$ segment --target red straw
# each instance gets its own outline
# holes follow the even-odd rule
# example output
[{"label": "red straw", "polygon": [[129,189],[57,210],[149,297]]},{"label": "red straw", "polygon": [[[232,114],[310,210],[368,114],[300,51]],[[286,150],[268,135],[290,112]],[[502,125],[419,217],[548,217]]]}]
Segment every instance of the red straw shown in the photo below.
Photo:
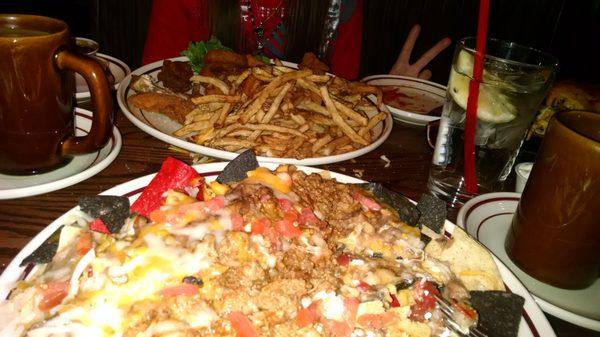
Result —
[{"label": "red straw", "polygon": [[475,137],[477,118],[477,109],[480,83],[482,82],[483,73],[484,57],[486,49],[486,44],[489,13],[489,0],[481,0],[480,3],[476,44],[474,59],[473,78],[469,84],[469,94],[467,104],[465,129],[464,138],[464,166],[465,188],[468,193],[475,194],[478,190],[475,160]]}]

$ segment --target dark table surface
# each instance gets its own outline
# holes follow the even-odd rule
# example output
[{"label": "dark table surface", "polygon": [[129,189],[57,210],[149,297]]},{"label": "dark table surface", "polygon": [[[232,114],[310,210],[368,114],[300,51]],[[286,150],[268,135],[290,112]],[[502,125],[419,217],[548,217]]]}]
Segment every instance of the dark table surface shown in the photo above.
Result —
[{"label": "dark table surface", "polygon": [[[25,244],[47,225],[77,204],[79,196],[97,194],[116,185],[147,174],[156,172],[164,159],[168,156],[172,156],[191,164],[192,160],[189,154],[173,150],[169,145],[152,137],[136,127],[118,111],[116,122],[123,138],[123,146],[116,160],[100,173],[75,185],[56,191],[35,196],[12,200],[0,200],[0,270],[1,272]],[[353,175],[369,181],[380,182],[392,189],[414,199],[419,197],[425,191],[432,152],[426,141],[426,128],[395,122],[391,135],[380,147],[370,153],[349,161],[321,166],[321,168],[349,175]],[[600,333],[578,327],[548,314],[547,317],[559,337],[600,337]],[[390,167],[385,167],[386,162],[380,159],[383,154],[391,161]]]}]

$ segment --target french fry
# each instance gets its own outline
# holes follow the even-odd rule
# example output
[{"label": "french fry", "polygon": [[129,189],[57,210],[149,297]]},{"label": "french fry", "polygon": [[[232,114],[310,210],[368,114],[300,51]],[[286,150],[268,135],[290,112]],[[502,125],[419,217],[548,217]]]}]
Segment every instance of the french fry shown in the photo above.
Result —
[{"label": "french fry", "polygon": [[225,95],[207,95],[205,96],[201,96],[195,97],[191,99],[193,103],[199,105],[209,103],[235,103],[240,101],[242,96],[238,95],[233,96]]},{"label": "french fry", "polygon": [[327,108],[315,103],[311,101],[303,101],[296,107],[303,110],[316,112],[325,116],[330,116],[330,114]]},{"label": "french fry", "polygon": [[214,86],[220,90],[223,94],[229,94],[230,89],[228,85],[224,82],[220,80],[217,78],[205,76],[197,75],[191,77],[191,81],[195,83],[203,83],[210,84]]},{"label": "french fry", "polygon": [[345,115],[349,118],[355,121],[360,125],[364,126],[368,124],[368,122],[367,118],[354,110],[348,107],[340,102],[333,99],[336,108]]},{"label": "french fry", "polygon": [[337,138],[332,141],[323,147],[323,154],[326,155],[330,155],[336,151],[336,149],[347,145],[352,141],[346,136],[342,136],[342,137]]},{"label": "french fry", "polygon": [[301,70],[287,73],[277,77],[268,84],[261,92],[258,96],[248,107],[243,113],[240,119],[241,123],[246,123],[251,119],[262,106],[268,97],[270,92],[284,83],[290,81],[300,78],[308,76],[312,73],[310,70]]},{"label": "french fry", "polygon": [[223,138],[219,139],[215,139],[211,144],[214,146],[237,146],[240,148],[252,148],[255,144],[254,142],[246,140],[241,140],[234,138]]},{"label": "french fry", "polygon": [[264,123],[268,123],[273,117],[279,108],[282,101],[284,97],[292,86],[292,84],[290,83],[286,83],[282,88],[281,90],[274,100],[269,108],[268,112],[265,115],[261,120]]},{"label": "french fry", "polygon": [[387,115],[387,113],[381,112],[371,118],[366,126],[359,131],[359,135],[361,135],[361,137],[367,137],[369,134],[370,130],[374,127],[380,122],[386,119]]},{"label": "french fry", "polygon": [[326,106],[331,116],[334,121],[349,138],[353,141],[362,145],[368,145],[369,141],[358,135],[343,119],[340,115],[335,106],[330,96],[326,86],[320,87],[320,91]]},{"label": "french fry", "polygon": [[199,130],[202,130],[212,126],[212,123],[209,121],[199,121],[185,126],[179,129],[174,132],[174,135],[179,137],[183,137],[191,133],[196,132]]},{"label": "french fry", "polygon": [[298,131],[297,130],[272,124],[243,124],[245,125],[240,125],[241,128],[246,128],[252,130],[275,131],[273,132],[289,133],[297,136],[301,138],[307,138],[307,136]]},{"label": "french fry", "polygon": [[328,143],[332,141],[332,139],[333,139],[331,135],[327,134],[313,143],[312,148],[311,147],[312,152],[316,153],[324,146]]},{"label": "french fry", "polygon": [[238,75],[238,76],[233,82],[233,83],[236,88],[240,86],[243,81],[249,76],[251,72],[250,69],[247,69]]},{"label": "french fry", "polygon": [[312,82],[307,81],[301,78],[296,80],[296,83],[303,88],[311,91],[319,95],[320,95],[320,92],[317,86]]},{"label": "french fry", "polygon": [[382,98],[379,88],[327,75],[322,71],[313,72],[310,68],[299,70],[283,66],[280,60],[275,59],[271,65],[251,63],[247,68],[220,78],[209,76],[193,76],[190,81],[214,86],[220,94],[211,94],[185,99],[195,104],[195,108],[185,115],[183,126],[172,134],[176,136],[189,139],[197,144],[227,151],[239,151],[250,147],[259,155],[301,158],[324,156],[351,151],[371,143],[373,129],[387,117],[388,112],[381,112],[367,96],[376,95],[379,104]]},{"label": "french fry", "polygon": [[311,76],[307,76],[307,80],[312,81],[310,82],[322,83],[327,82],[332,78],[328,75],[309,75]]}]

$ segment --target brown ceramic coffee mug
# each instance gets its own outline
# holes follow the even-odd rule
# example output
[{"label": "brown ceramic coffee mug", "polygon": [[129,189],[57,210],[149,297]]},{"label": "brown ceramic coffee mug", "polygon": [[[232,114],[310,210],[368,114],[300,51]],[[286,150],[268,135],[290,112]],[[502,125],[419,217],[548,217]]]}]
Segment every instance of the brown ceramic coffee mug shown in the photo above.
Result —
[{"label": "brown ceramic coffee mug", "polygon": [[[74,155],[96,151],[107,143],[112,128],[113,110],[111,92],[102,67],[91,58],[80,56],[70,50],[69,30],[67,25],[59,20],[40,16],[0,14],[0,172],[8,174],[32,174],[47,171],[68,163]],[[74,72],[81,74],[86,80],[91,90],[94,111],[92,125],[88,135],[81,137],[74,136],[74,116],[73,112],[74,80]]]},{"label": "brown ceramic coffee mug", "polygon": [[534,165],[525,187],[506,239],[505,247],[510,258],[522,269],[534,278],[558,287],[572,289],[584,288],[592,284],[599,275],[600,266],[600,114],[581,111],[559,112],[551,121],[543,140]]}]

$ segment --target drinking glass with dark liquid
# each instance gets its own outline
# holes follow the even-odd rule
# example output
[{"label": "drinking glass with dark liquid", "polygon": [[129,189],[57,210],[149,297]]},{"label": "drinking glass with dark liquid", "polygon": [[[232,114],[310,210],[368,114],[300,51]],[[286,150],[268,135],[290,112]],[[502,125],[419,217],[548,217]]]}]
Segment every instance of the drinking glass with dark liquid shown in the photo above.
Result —
[{"label": "drinking glass with dark liquid", "polygon": [[534,165],[525,187],[506,239],[505,247],[509,257],[523,270],[536,279],[561,288],[576,289],[584,288],[592,284],[598,278],[600,267],[600,114],[583,111],[569,111],[559,113],[552,119],[543,140]]},{"label": "drinking glass with dark liquid", "polygon": [[[99,64],[90,58],[82,56],[70,50],[69,31],[68,27],[64,22],[52,18],[30,15],[0,14],[0,89],[0,173],[20,175],[42,173],[67,164],[74,155],[93,152],[103,147],[109,138],[113,122],[113,109],[111,93],[104,71]],[[73,72],[83,75],[91,90],[94,112],[90,131],[86,136],[78,137],[74,135],[74,121],[73,106],[75,78]]]}]

